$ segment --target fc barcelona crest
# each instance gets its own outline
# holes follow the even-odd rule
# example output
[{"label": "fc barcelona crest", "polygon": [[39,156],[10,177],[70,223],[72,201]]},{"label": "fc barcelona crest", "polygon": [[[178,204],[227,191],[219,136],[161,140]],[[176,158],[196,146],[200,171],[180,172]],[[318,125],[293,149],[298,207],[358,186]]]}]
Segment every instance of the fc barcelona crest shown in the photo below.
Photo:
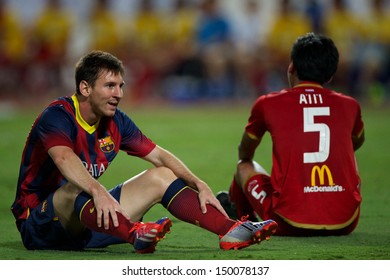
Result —
[{"label": "fc barcelona crest", "polygon": [[107,136],[107,137],[99,139],[98,138],[99,146],[102,152],[107,153],[112,151],[113,149],[114,151],[115,145],[113,141],[112,142],[111,136]]}]

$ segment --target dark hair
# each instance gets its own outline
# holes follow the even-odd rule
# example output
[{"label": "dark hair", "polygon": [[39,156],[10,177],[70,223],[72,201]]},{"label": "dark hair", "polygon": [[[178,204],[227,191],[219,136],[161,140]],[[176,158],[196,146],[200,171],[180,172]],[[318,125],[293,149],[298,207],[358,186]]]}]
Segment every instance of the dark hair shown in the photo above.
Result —
[{"label": "dark hair", "polygon": [[111,54],[106,52],[100,51],[93,51],[80,58],[76,65],[75,72],[76,92],[80,94],[79,87],[80,82],[84,80],[93,87],[101,72],[105,70],[111,71],[116,74],[124,75],[125,71],[124,67],[122,63],[118,58]]},{"label": "dark hair", "polygon": [[339,53],[333,41],[329,38],[323,35],[311,33],[307,33],[307,34],[298,38],[293,45],[291,53],[291,59],[296,70],[299,79],[303,81],[314,81],[323,84],[329,81],[336,72],[339,59]]}]

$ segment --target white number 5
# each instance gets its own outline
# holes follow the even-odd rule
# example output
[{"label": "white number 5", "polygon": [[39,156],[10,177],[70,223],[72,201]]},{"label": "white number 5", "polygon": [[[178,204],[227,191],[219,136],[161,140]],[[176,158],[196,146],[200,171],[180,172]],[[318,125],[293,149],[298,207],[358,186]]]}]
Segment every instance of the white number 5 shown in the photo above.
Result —
[{"label": "white number 5", "polygon": [[329,107],[310,107],[308,108],[303,108],[304,132],[319,132],[319,145],[318,152],[310,152],[304,153],[304,163],[312,163],[323,162],[327,159],[329,155],[330,145],[330,130],[327,124],[321,123],[314,123],[314,116],[330,116],[330,111]]}]

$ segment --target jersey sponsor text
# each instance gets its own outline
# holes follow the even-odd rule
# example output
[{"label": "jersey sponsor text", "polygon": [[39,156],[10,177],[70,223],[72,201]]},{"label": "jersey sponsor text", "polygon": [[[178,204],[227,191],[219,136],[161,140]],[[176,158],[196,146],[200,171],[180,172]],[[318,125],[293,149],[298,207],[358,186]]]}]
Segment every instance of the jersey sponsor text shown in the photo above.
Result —
[{"label": "jersey sponsor text", "polygon": [[[334,184],[332,173],[327,165],[322,165],[321,167],[317,165],[316,165],[312,168],[311,175],[311,186],[305,186],[303,191],[306,193],[330,192],[342,192],[345,190],[342,186]],[[328,180],[328,185],[325,185],[325,174]],[[319,181],[319,185],[317,185],[316,180],[318,176]]]},{"label": "jersey sponsor text", "polygon": [[88,164],[87,162],[83,161],[83,163],[85,167],[94,178],[99,178],[106,170],[106,168],[104,164],[102,163],[98,164],[96,163],[92,163]]}]

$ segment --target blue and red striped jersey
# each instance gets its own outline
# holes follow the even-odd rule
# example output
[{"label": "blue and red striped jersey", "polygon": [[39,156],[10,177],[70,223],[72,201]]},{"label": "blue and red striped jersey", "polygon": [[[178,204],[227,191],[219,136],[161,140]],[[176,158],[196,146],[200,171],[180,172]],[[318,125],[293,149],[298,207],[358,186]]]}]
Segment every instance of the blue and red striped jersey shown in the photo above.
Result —
[{"label": "blue and red striped jersey", "polygon": [[61,97],[53,102],[38,116],[33,125],[27,139],[22,156],[15,200],[11,208],[19,226],[20,222],[28,217],[30,209],[34,208],[44,200],[50,194],[67,182],[58,169],[49,155],[48,150],[54,146],[68,146],[78,155],[85,167],[93,177],[97,179],[105,172],[120,150],[132,156],[143,157],[150,153],[155,148],[156,144],[144,135],[131,119],[123,112],[118,109],[113,117],[102,118],[99,122],[91,126],[84,121],[79,112],[79,106],[77,98],[74,94],[72,97]]}]

